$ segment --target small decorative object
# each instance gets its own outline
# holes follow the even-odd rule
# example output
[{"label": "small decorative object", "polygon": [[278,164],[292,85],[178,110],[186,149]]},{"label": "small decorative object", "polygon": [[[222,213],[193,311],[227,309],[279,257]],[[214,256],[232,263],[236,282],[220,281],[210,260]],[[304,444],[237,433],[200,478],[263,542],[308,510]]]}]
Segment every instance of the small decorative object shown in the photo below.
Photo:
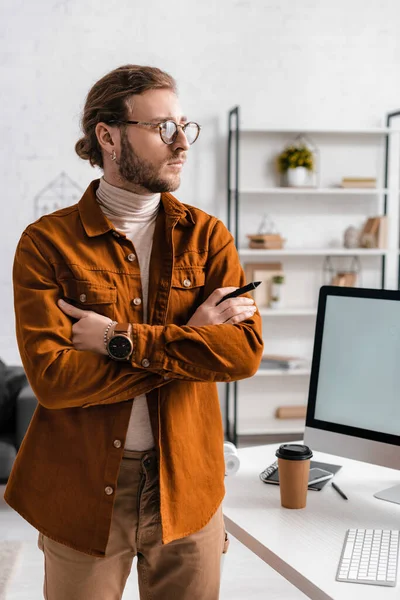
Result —
[{"label": "small decorative object", "polygon": [[343,287],[354,287],[356,284],[357,276],[356,272],[337,272],[335,276],[332,278],[331,285]]},{"label": "small decorative object", "polygon": [[255,302],[258,307],[270,307],[272,292],[272,281],[273,277],[283,275],[282,263],[278,262],[272,262],[268,263],[248,263],[244,265],[244,268],[246,277],[246,281],[262,281],[264,285],[261,285],[251,292],[252,295]]},{"label": "small decorative object", "polygon": [[386,248],[387,244],[387,216],[379,216],[377,217],[372,217],[368,218],[360,234],[360,246],[364,248]]},{"label": "small decorative object", "polygon": [[258,249],[282,249],[284,245],[285,240],[280,234],[276,232],[276,228],[274,222],[270,219],[268,215],[264,215],[258,230],[257,234],[250,234],[246,236],[249,238],[249,248]]},{"label": "small decorative object", "polygon": [[303,137],[299,136],[292,145],[287,146],[278,156],[277,160],[278,166],[278,171],[282,174],[286,175],[286,185],[289,187],[299,187],[310,186],[310,174],[314,171],[315,163],[313,151],[308,147]]},{"label": "small decorative object", "polygon": [[352,257],[351,262],[348,268],[343,268],[343,266],[334,267],[333,264],[332,257],[328,256],[325,259],[323,269],[325,276],[325,284],[346,287],[353,287],[357,285],[357,280],[359,277],[359,286],[361,287],[361,264],[358,256]]},{"label": "small decorative object", "polygon": [[308,180],[308,176],[307,169],[304,167],[301,166],[288,170],[286,174],[288,187],[303,187],[307,186]]},{"label": "small decorative object", "polygon": [[344,235],[344,247],[350,249],[359,247],[360,239],[360,230],[353,226],[350,226],[345,230]]},{"label": "small decorative object", "polygon": [[59,176],[46,185],[42,190],[38,192],[34,198],[34,209],[35,219],[36,219],[43,215],[59,210],[77,202],[83,193],[83,191],[78,184],[69,177],[65,172],[61,172]]},{"label": "small decorative object", "polygon": [[276,275],[272,277],[271,294],[270,307],[275,309],[281,307],[282,303],[282,287],[285,281],[284,275]]}]

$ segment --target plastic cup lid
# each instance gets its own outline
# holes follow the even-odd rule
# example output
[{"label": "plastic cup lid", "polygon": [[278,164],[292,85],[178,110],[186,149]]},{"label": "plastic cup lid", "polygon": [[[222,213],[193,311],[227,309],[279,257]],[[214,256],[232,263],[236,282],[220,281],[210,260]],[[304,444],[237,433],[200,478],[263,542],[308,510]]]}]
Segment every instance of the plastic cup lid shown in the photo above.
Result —
[{"label": "plastic cup lid", "polygon": [[310,459],[313,455],[311,449],[307,446],[300,444],[282,444],[275,453],[278,458],[292,460],[305,460]]}]

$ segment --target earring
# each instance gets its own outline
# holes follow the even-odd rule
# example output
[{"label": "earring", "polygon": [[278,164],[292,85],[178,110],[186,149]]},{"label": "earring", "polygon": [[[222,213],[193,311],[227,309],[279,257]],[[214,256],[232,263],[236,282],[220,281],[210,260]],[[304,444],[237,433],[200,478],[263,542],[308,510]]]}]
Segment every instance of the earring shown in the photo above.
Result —
[{"label": "earring", "polygon": [[114,149],[111,155],[111,160],[115,161],[117,157],[116,156],[115,150]]}]

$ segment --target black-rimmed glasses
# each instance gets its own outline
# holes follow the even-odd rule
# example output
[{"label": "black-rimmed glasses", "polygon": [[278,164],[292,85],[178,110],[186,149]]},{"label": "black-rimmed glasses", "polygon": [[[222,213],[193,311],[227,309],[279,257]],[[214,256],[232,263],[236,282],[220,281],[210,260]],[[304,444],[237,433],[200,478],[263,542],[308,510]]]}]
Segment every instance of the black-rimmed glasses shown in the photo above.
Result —
[{"label": "black-rimmed glasses", "polygon": [[157,123],[144,122],[129,120],[120,121],[118,120],[113,120],[108,122],[110,124],[120,124],[143,125],[159,129],[160,137],[165,144],[171,144],[175,142],[178,134],[178,128],[180,127],[184,133],[189,144],[192,145],[197,139],[199,135],[201,127],[200,125],[194,122],[189,122],[183,125],[178,124],[171,120],[167,120],[163,122]]}]

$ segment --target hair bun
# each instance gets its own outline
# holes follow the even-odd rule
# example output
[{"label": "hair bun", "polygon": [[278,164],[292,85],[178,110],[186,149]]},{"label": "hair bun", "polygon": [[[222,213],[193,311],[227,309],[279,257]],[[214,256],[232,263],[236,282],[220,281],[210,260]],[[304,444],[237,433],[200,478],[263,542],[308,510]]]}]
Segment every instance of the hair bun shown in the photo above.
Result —
[{"label": "hair bun", "polygon": [[84,138],[79,139],[77,143],[75,145],[75,151],[79,157],[85,160],[87,160],[90,158],[89,151],[90,146],[89,141],[87,137],[82,137]]}]

